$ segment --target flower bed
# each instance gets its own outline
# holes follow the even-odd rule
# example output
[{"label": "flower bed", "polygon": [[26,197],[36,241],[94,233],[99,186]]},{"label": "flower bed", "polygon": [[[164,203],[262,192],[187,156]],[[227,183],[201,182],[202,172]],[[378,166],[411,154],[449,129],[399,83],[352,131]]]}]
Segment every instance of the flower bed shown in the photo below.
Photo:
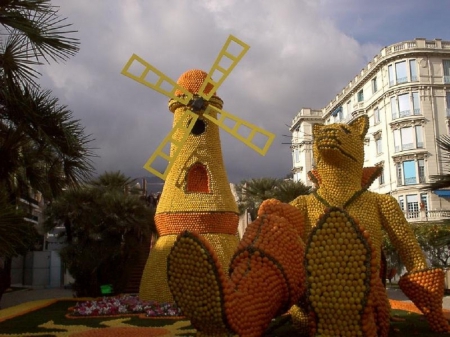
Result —
[{"label": "flower bed", "polygon": [[134,315],[140,314],[144,317],[181,317],[182,314],[179,308],[173,303],[159,303],[152,301],[142,301],[137,296],[127,295],[121,295],[123,296],[105,297],[99,299],[77,302],[75,306],[71,308],[68,317],[74,318],[83,317],[96,317]]}]

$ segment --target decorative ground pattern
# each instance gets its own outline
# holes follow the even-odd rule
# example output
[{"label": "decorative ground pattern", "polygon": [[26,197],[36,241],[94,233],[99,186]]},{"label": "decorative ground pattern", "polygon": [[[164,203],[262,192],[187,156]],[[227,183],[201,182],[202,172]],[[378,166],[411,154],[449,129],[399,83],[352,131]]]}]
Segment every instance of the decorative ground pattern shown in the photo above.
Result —
[{"label": "decorative ground pattern", "polygon": [[[195,336],[196,330],[192,328],[188,320],[178,317],[171,318],[167,317],[150,318],[142,314],[120,314],[101,317],[84,316],[76,318],[69,316],[78,300],[72,299],[44,300],[26,303],[6,309],[0,310],[0,337],[23,336],[62,337],[115,336]],[[403,336],[411,334],[416,337],[427,336],[439,337],[448,336],[447,334],[433,333],[429,331],[429,326],[417,308],[410,302],[390,300],[392,310],[389,336]],[[265,336],[276,336],[287,337],[295,333],[289,320],[284,316],[273,322],[266,332]],[[444,310],[445,317],[450,320],[450,310]]]}]

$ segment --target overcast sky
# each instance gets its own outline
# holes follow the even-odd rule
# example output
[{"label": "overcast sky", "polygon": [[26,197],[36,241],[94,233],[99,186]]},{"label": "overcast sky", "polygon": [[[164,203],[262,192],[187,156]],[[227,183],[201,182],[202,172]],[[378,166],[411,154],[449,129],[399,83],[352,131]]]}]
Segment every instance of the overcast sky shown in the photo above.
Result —
[{"label": "overcast sky", "polygon": [[225,102],[223,109],[275,133],[276,139],[265,157],[261,156],[225,132],[221,133],[224,159],[230,182],[237,183],[244,179],[266,177],[285,177],[292,168],[291,152],[286,135],[290,134],[287,126],[302,107],[322,108],[385,46],[419,37],[450,40],[450,0],[291,0],[254,0],[111,0],[107,1],[79,0],[52,0],[53,5],[60,6],[60,13],[78,32],[74,34],[81,42],[79,54],[64,63],[45,65],[39,69],[43,75],[40,81],[42,88],[49,89],[66,105],[94,139],[91,145],[99,157],[94,159],[97,174],[119,170],[133,179],[151,175],[142,166],[171,129],[172,115],[167,108],[168,98],[120,74],[123,67],[134,52],[175,80],[186,70],[196,68],[208,71],[230,33],[250,45],[250,49],[219,89],[218,94]]}]

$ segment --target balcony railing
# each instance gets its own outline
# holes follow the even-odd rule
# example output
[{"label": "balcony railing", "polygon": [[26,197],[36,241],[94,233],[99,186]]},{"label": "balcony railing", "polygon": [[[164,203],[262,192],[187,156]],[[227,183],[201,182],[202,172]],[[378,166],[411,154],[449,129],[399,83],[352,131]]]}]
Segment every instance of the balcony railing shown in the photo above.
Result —
[{"label": "balcony railing", "polygon": [[416,177],[412,177],[410,178],[405,178],[404,181],[404,185],[411,185],[416,184],[417,180],[416,181]]},{"label": "balcony railing", "polygon": [[405,213],[404,211],[405,218],[408,219],[416,219],[420,218],[421,212],[419,211],[406,211]]},{"label": "balcony railing", "polygon": [[445,219],[450,218],[450,210],[436,210],[432,211],[427,211],[426,213],[428,218],[431,219]]},{"label": "balcony railing", "polygon": [[405,216],[406,219],[412,221],[437,221],[441,220],[450,219],[450,210],[436,210],[428,211],[422,210],[424,211],[405,211],[403,212]]},{"label": "balcony railing", "polygon": [[411,111],[408,109],[409,110],[404,110],[399,112],[399,116],[400,118],[404,117],[409,116],[411,115]]},{"label": "balcony railing", "polygon": [[402,149],[403,151],[410,150],[414,149],[415,148],[414,144],[415,145],[414,143],[409,143],[405,144],[402,144]]},{"label": "balcony railing", "polygon": [[427,182],[426,181],[426,177],[424,176],[418,176],[420,177],[416,177],[404,178],[403,180],[399,178],[397,181],[397,186],[402,186],[418,184]]},{"label": "balcony railing", "polygon": [[407,143],[409,144],[404,144],[397,146],[394,147],[394,149],[396,153],[399,152],[415,149],[414,144],[415,143]]},{"label": "balcony railing", "polygon": [[394,120],[400,118],[411,116],[416,115],[414,116],[421,115],[421,112],[419,108],[416,109],[410,110],[405,110],[401,111],[398,113],[396,112],[392,113],[392,119]]},{"label": "balcony railing", "polygon": [[408,151],[418,149],[423,149],[423,142],[419,141],[418,140],[417,144],[411,143],[394,146],[394,152],[396,153],[404,151]]}]

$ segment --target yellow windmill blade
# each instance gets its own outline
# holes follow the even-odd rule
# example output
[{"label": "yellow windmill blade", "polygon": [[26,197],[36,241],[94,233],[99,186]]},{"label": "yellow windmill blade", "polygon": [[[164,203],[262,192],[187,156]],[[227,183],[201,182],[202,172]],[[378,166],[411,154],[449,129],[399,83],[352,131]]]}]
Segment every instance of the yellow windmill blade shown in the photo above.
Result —
[{"label": "yellow windmill blade", "polygon": [[[250,47],[242,41],[231,35],[230,35],[227,40],[215,61],[202,85],[199,90],[200,95],[208,101],[242,58]],[[205,93],[205,89],[209,89],[208,93]]]},{"label": "yellow windmill blade", "polygon": [[[196,114],[189,111],[186,111],[168,134],[145,164],[144,168],[163,180],[165,180],[182,148],[186,141],[199,116]],[[167,161],[167,165],[163,171],[161,172],[152,166],[157,158],[161,158]],[[167,147],[170,142],[172,153],[166,153]]]},{"label": "yellow windmill blade", "polygon": [[[260,154],[264,156],[267,152],[275,137],[275,134],[269,132],[230,113],[210,105],[209,104],[203,115],[203,117],[211,121],[229,133]],[[253,142],[255,137],[259,135],[265,137],[265,141],[263,146],[259,146]],[[248,136],[242,136],[239,132],[242,127],[250,131]],[[217,112],[217,118],[212,116],[209,112],[210,108]],[[228,126],[227,122],[228,122],[234,123],[232,127]]]},{"label": "yellow windmill blade", "polygon": [[[133,54],[128,61],[120,73],[156,91],[185,105],[187,105],[193,96],[189,91],[179,85],[166,75],[153,66],[137,55]],[[141,73],[136,75],[130,71],[131,67],[140,69]],[[176,90],[180,91],[185,95],[180,97],[175,95]],[[154,82],[149,81],[150,78],[155,78]]]}]

